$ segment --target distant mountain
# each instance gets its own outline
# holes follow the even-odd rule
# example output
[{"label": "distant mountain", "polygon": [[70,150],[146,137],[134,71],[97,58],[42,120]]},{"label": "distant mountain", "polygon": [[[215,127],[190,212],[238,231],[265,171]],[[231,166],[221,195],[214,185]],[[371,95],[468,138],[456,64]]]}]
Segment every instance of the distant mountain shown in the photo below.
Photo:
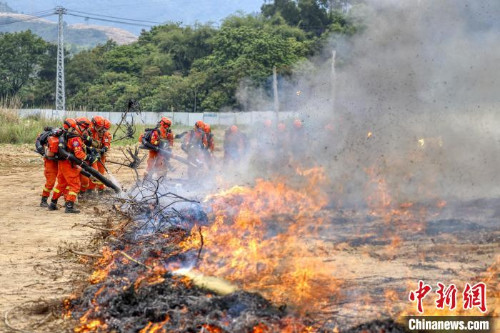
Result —
[{"label": "distant mountain", "polygon": [[[104,26],[80,24],[65,25],[64,37],[67,47],[70,52],[75,53],[83,49],[91,48],[99,44],[104,44],[108,40],[113,40],[119,44],[126,44],[131,43],[137,40],[137,36],[130,32],[119,28]],[[9,12],[0,12],[0,32],[16,32],[30,30],[37,35],[49,42],[57,42],[58,31],[56,22],[34,16]],[[0,6],[5,5],[0,2]]]},{"label": "distant mountain", "polygon": [[[217,25],[224,18],[239,11],[250,13],[259,12],[264,0],[247,0],[243,1],[229,0],[183,0],[179,1],[169,0],[105,0],[101,1],[93,0],[0,0],[7,4],[19,13],[33,14],[53,9],[57,4],[71,10],[76,11],[84,17],[65,16],[65,20],[68,24],[81,23],[88,23],[118,27],[132,32],[137,35],[144,29],[148,30],[150,25],[155,25],[159,23],[174,22],[191,25],[197,22],[202,23],[213,22]],[[101,16],[110,16],[138,20],[147,20],[141,22],[135,21],[138,25],[122,24],[115,22],[105,22],[96,20],[94,14]],[[110,18],[111,20],[122,21],[124,20]],[[145,26],[139,26],[143,22]]]}]

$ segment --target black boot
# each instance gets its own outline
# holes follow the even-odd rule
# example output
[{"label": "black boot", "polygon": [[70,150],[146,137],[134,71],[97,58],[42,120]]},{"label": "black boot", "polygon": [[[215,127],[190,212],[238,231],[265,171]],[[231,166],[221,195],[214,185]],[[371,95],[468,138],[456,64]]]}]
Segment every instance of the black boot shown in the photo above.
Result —
[{"label": "black boot", "polygon": [[49,204],[48,206],[48,210],[52,211],[57,210],[58,210],[57,201],[58,200],[51,200],[50,206]]},{"label": "black boot", "polygon": [[80,213],[80,211],[75,209],[74,206],[74,202],[68,201],[65,204],[65,213]]},{"label": "black boot", "polygon": [[45,207],[45,208],[49,207],[49,205],[47,201],[48,199],[48,197],[44,197],[42,196],[40,204],[40,207]]}]

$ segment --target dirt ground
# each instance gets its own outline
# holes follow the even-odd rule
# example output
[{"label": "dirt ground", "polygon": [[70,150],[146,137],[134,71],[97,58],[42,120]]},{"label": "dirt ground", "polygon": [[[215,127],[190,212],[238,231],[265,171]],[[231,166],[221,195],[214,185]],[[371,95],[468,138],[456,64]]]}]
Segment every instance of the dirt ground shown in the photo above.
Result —
[{"label": "dirt ground", "polygon": [[[59,211],[50,212],[45,208],[39,207],[41,191],[44,185],[43,167],[42,160],[33,150],[31,145],[16,146],[10,145],[0,145],[0,213],[0,311],[2,315],[0,323],[0,332],[8,332],[3,320],[5,312],[17,306],[25,307],[30,305],[32,301],[42,299],[48,302],[61,300],[71,294],[75,287],[74,283],[86,277],[88,273],[75,257],[66,253],[68,248],[78,249],[87,247],[95,231],[79,224],[84,224],[100,217],[93,208],[104,205],[96,202],[78,203],[81,214],[65,214],[63,206]],[[130,169],[109,164],[109,169],[116,177],[125,183],[133,181],[133,175]],[[121,152],[115,150],[110,157],[121,161]]]},{"label": "dirt ground", "polygon": [[[459,282],[459,291],[463,284],[485,276],[485,272],[495,261],[500,251],[500,230],[494,202],[486,204],[485,208],[476,203],[451,207],[427,224],[427,234],[416,237],[382,242],[380,223],[348,212],[338,212],[332,215],[331,230],[325,230],[323,241],[330,243],[323,256],[309,259],[326,263],[343,283],[342,298],[336,300],[330,308],[325,309],[325,318],[332,318],[331,327],[344,323],[350,324],[376,318],[383,312],[395,314],[409,306],[406,296],[410,288],[415,288],[419,279],[424,278],[426,283],[434,285],[440,281],[446,283]],[[78,204],[82,214],[68,216],[62,210],[51,212],[39,207],[40,195],[44,182],[42,160],[29,145],[22,146],[0,145],[0,274],[0,332],[10,332],[3,322],[3,316],[40,299],[57,302],[73,292],[78,281],[84,281],[88,274],[88,269],[73,255],[68,254],[67,249],[72,248],[86,252],[96,230],[80,225],[102,218],[102,210],[110,209],[108,204],[96,202],[84,202]],[[131,169],[109,164],[110,170],[124,187],[135,181]],[[109,160],[122,161],[123,154],[115,149]],[[457,217],[459,222],[452,225],[458,229],[446,229],[446,223]],[[498,298],[489,298],[490,308],[498,305]],[[184,168],[178,168],[175,173],[179,177],[183,177]],[[359,222],[355,225],[350,225],[345,222],[354,218]],[[23,323],[10,323],[17,328]],[[441,222],[441,227],[431,229]]]}]

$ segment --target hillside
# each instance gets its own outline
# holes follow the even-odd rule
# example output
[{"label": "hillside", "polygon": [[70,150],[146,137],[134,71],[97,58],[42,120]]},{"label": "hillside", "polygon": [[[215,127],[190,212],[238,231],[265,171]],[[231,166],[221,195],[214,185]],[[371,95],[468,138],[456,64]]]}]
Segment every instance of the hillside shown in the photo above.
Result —
[{"label": "hillside", "polygon": [[119,45],[123,45],[132,43],[137,41],[137,36],[128,31],[118,28],[114,27],[94,25],[80,24],[73,24],[68,26],[69,29],[83,31],[87,30],[103,32],[107,37],[107,38],[115,41]]},{"label": "hillside", "polygon": [[[115,27],[81,24],[65,25],[65,41],[68,45],[72,53],[76,52],[82,49],[86,49],[94,47],[99,44],[104,44],[107,40],[112,39],[120,45],[132,43],[137,40],[137,36],[128,31]],[[57,42],[57,25],[55,20],[53,21],[28,15],[8,12],[0,12],[0,32],[16,32],[30,30],[37,35],[49,42]]]}]

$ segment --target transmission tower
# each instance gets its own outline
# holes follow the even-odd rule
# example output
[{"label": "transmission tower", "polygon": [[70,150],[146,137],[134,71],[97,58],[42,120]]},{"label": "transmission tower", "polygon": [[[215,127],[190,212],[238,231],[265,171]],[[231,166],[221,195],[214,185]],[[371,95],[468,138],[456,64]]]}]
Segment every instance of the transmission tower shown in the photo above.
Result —
[{"label": "transmission tower", "polygon": [[58,25],[58,38],[57,61],[57,68],[56,91],[56,110],[65,110],[65,88],[64,65],[64,48],[63,25],[63,16],[66,12],[66,8],[60,7],[56,7],[55,12],[59,16]]}]

